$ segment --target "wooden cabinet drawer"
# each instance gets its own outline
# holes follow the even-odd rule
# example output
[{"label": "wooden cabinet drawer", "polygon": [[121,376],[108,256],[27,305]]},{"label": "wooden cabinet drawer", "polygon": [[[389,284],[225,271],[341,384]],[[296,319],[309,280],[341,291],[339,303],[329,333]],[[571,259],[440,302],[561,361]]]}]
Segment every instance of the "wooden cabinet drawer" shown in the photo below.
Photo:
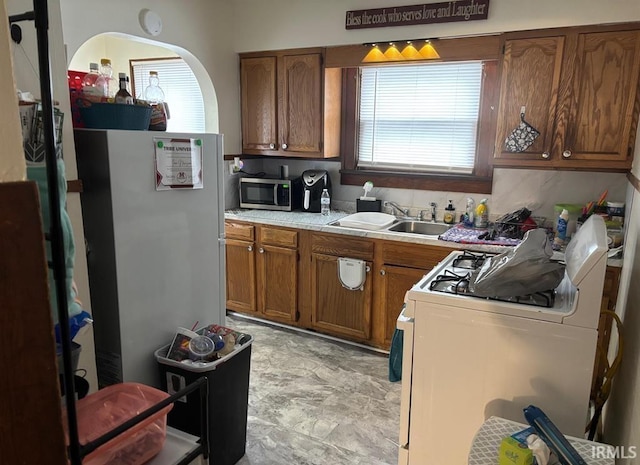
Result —
[{"label": "wooden cabinet drawer", "polygon": [[350,238],[342,235],[324,234],[314,234],[312,237],[312,252],[335,256],[354,258],[369,260],[373,260],[374,242],[360,238]]},{"label": "wooden cabinet drawer", "polygon": [[227,238],[252,241],[254,240],[254,226],[249,224],[240,223],[225,221],[225,237]]},{"label": "wooden cabinet drawer", "polygon": [[280,246],[284,247],[297,248],[298,244],[298,231],[273,228],[269,227],[260,227],[259,232],[260,244]]},{"label": "wooden cabinet drawer", "polygon": [[383,242],[383,250],[382,255],[384,264],[390,264],[417,268],[426,270],[430,270],[453,250],[446,247],[402,243],[389,241]]}]

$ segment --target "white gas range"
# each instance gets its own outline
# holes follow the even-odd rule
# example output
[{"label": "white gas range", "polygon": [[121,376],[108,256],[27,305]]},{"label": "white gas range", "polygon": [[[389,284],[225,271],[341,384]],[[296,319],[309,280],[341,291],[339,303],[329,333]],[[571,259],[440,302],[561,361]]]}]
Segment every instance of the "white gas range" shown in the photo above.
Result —
[{"label": "white gas range", "polygon": [[405,299],[405,306],[396,326],[404,331],[399,465],[467,465],[469,448],[475,434],[486,419],[495,416],[522,422],[523,408],[531,404],[541,407],[564,434],[582,437],[587,420],[590,388],[597,340],[597,332],[607,253],[606,229],[602,218],[593,215],[574,237],[565,252],[565,277],[556,289],[529,296],[499,300],[476,297],[469,293],[466,278],[470,267],[483,264],[484,256],[470,257],[462,251],[453,252],[411,289]]}]

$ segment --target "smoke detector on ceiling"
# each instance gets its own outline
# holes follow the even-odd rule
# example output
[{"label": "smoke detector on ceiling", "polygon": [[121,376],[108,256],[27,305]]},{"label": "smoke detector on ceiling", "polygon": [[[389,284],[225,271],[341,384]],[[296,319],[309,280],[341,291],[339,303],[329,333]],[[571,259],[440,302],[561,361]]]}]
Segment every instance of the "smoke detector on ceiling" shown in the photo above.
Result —
[{"label": "smoke detector on ceiling", "polygon": [[159,14],[155,12],[148,9],[142,9],[139,14],[139,21],[142,28],[146,33],[153,36],[157,36],[161,33],[162,29],[162,20]]}]

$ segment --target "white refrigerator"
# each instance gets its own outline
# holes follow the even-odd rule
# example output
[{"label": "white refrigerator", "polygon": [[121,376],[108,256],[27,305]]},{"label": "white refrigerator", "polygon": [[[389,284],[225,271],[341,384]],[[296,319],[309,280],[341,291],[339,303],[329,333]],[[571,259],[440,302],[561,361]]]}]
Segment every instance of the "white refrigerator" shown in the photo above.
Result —
[{"label": "white refrigerator", "polygon": [[177,327],[225,323],[225,288],[223,186],[222,173],[223,159],[222,136],[214,134],[191,134],[136,131],[77,129],[74,133],[77,154],[78,176],[82,183],[81,198],[94,329],[98,378],[100,387],[120,382],[139,382],[159,387],[158,367],[153,354],[155,350],[171,342]]}]

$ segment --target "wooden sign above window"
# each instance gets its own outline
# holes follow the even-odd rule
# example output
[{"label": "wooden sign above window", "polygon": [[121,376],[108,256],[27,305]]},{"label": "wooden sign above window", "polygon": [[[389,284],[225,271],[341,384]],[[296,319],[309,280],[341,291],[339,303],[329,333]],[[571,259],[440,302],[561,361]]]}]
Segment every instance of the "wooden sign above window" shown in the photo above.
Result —
[{"label": "wooden sign above window", "polygon": [[406,6],[347,11],[345,25],[346,29],[356,29],[427,24],[488,19],[489,0],[453,0],[448,2],[430,3]]}]

